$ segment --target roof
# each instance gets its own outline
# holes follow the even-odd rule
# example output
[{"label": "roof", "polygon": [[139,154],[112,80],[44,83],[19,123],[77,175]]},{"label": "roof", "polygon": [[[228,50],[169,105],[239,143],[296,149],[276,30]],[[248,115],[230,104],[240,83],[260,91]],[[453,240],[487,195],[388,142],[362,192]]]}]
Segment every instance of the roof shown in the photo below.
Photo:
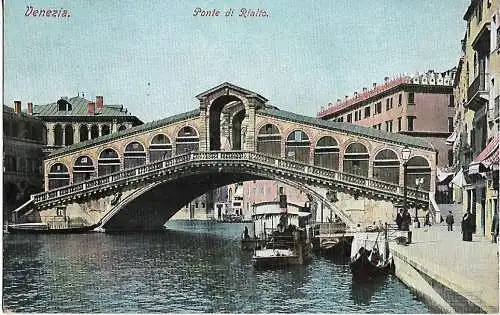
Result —
[{"label": "roof", "polygon": [[[40,116],[110,116],[127,116],[136,117],[131,115],[122,105],[107,105],[105,104],[103,108],[99,108],[95,107],[95,114],[88,114],[88,104],[95,101],[91,101],[79,96],[68,98],[62,98],[55,102],[49,104],[43,105],[34,105],[33,111],[33,115]],[[68,102],[71,106],[71,110],[63,111],[59,111],[59,102]]]},{"label": "roof", "polygon": [[310,125],[335,131],[344,132],[370,138],[382,140],[387,142],[421,148],[434,151],[433,146],[422,138],[409,136],[397,133],[392,133],[380,130],[348,123],[322,120],[320,119],[301,115],[286,111],[266,108],[257,110],[257,113],[262,115],[279,118],[288,121],[307,124]]},{"label": "roof", "polygon": [[269,100],[257,93],[243,88],[235,85],[228,82],[225,82],[221,84],[208,90],[197,95],[196,96],[197,99],[201,100],[206,96],[212,94],[217,91],[223,89],[227,88],[228,89],[232,89],[250,97],[252,96],[256,97],[264,103],[265,103]]},{"label": "roof", "polygon": [[48,157],[51,158],[65,154],[82,149],[88,147],[122,138],[157,128],[162,126],[180,121],[199,116],[200,112],[199,108],[191,111],[172,116],[159,120],[150,122],[137,126],[121,131],[112,133],[107,135],[81,142],[53,151]]}]

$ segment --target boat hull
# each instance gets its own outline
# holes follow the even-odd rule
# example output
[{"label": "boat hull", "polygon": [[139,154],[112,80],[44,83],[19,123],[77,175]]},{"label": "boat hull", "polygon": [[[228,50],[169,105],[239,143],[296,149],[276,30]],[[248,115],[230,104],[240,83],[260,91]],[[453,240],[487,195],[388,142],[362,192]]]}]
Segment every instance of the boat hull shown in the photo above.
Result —
[{"label": "boat hull", "polygon": [[253,256],[252,261],[255,268],[276,268],[288,266],[293,265],[298,265],[303,264],[303,262],[298,255],[292,255],[290,256],[281,256],[259,257]]},{"label": "boat hull", "polygon": [[363,281],[380,277],[385,276],[394,272],[394,264],[392,259],[383,263],[379,265],[375,265],[369,261],[368,256],[364,255],[351,261],[349,265],[352,275],[354,279]]},{"label": "boat hull", "polygon": [[28,224],[15,224],[11,225],[8,225],[7,230],[9,233],[16,234],[73,234],[86,233],[91,232],[94,228],[98,227],[98,224],[90,226],[76,227],[71,227],[59,229],[52,229],[47,226],[42,224],[38,225]]}]

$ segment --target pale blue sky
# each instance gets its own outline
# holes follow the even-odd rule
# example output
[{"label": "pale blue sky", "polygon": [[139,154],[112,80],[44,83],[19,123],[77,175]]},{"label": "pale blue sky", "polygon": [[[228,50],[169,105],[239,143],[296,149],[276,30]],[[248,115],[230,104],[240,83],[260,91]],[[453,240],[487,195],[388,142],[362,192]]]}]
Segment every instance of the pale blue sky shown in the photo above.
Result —
[{"label": "pale blue sky", "polygon": [[[198,104],[195,95],[227,81],[263,95],[279,108],[315,117],[320,107],[377,82],[382,82],[384,77],[406,72],[413,73],[429,70],[444,71],[457,65],[460,54],[460,43],[465,31],[465,23],[462,18],[471,0],[397,0],[251,1],[198,0],[194,1],[168,1],[82,0],[78,1],[6,0],[4,7],[4,104],[11,106],[14,99],[37,104],[53,102],[62,96],[74,96],[81,90],[89,100],[102,94],[106,104],[123,104],[143,121],[155,120],[196,108]],[[192,17],[195,7],[225,10],[233,7],[237,12],[242,8],[264,9],[270,16],[266,18],[214,17]],[[72,13],[70,18],[24,16],[28,5],[40,9],[67,9]]]}]

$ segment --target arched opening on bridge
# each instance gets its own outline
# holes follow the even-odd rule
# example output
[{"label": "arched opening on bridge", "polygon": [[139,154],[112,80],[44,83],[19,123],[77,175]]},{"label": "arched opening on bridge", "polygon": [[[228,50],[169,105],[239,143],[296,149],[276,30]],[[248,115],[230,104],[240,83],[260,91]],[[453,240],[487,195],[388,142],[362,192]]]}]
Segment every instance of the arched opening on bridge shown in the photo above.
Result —
[{"label": "arched opening on bridge", "polygon": [[377,153],[374,160],[373,171],[373,178],[375,179],[384,181],[396,184],[400,184],[399,183],[400,162],[396,153],[392,150],[388,149],[384,149]]},{"label": "arched opening on bridge", "polygon": [[73,168],[73,182],[74,184],[90,179],[94,176],[95,170],[92,159],[90,157],[86,156],[79,156],[75,161]]},{"label": "arched opening on bridge", "polygon": [[61,125],[60,124],[56,124],[54,128],[54,145],[61,146],[63,145],[63,130]]},{"label": "arched opening on bridge", "polygon": [[124,154],[124,169],[134,168],[135,167],[146,164],[146,153],[143,145],[136,141],[130,143],[125,147]]},{"label": "arched opening on bridge", "polygon": [[110,126],[105,124],[106,125],[102,125],[102,132],[101,132],[103,136],[106,135],[110,134]]},{"label": "arched opening on bridge", "polygon": [[69,185],[70,179],[70,175],[68,171],[68,169],[64,164],[60,163],[55,163],[57,164],[52,165],[49,171],[48,176],[48,182],[49,190],[64,186]]},{"label": "arched opening on bridge", "polygon": [[70,124],[69,124],[65,126],[65,145],[72,145],[74,141],[74,137],[73,126]]},{"label": "arched opening on bridge", "polygon": [[[407,187],[417,188],[417,185],[419,190],[423,190],[430,191],[431,169],[428,162],[424,157],[418,156],[414,156],[408,160],[407,165],[407,169],[406,173],[407,179],[407,184],[406,182]],[[417,184],[417,180],[419,180],[420,184]]]},{"label": "arched opening on bridge", "polygon": [[278,129],[275,125],[271,124],[267,124],[260,128],[257,137],[257,152],[258,152],[274,156],[281,156],[281,137],[280,133]]},{"label": "arched opening on bridge", "polygon": [[189,126],[184,126],[178,133],[176,140],[176,155],[178,155],[189,152],[194,151],[198,151],[199,147],[199,138],[198,134],[195,129]]},{"label": "arched opening on bridge", "polygon": [[[210,106],[209,113],[209,128],[210,150],[222,150],[221,135],[221,115],[226,105],[230,105],[230,107],[237,107],[242,104],[240,99],[234,96],[230,95],[223,95],[213,101]],[[229,131],[230,126],[225,126],[227,131]],[[229,140],[228,134],[224,134],[223,136],[228,137]],[[228,111],[232,111],[229,108]]]},{"label": "arched opening on bridge", "polygon": [[80,138],[80,142],[81,142],[85,141],[89,139],[89,131],[88,126],[84,124],[85,125],[81,125],[79,130]]},{"label": "arched opening on bridge", "polygon": [[314,165],[318,166],[332,169],[337,170],[339,169],[339,150],[338,143],[333,137],[329,136],[324,136],[318,140],[315,148],[314,157]]},{"label": "arched opening on bridge", "polygon": [[118,131],[123,131],[127,129],[125,125],[120,125],[118,129]]},{"label": "arched opening on bridge", "polygon": [[[243,148],[243,144],[244,140],[242,136],[242,124],[245,117],[245,112],[244,107],[242,111],[237,112],[233,117],[232,122],[232,150],[242,150]],[[243,136],[245,135],[245,131],[243,131]]]},{"label": "arched opening on bridge", "polygon": [[97,125],[92,125],[91,128],[91,139],[95,139],[95,138],[99,137],[99,129]]},{"label": "arched opening on bridge", "polygon": [[172,155],[172,145],[169,138],[164,134],[156,134],[153,138],[149,147],[150,162],[154,162],[160,160],[170,158]]},{"label": "arched opening on bridge", "polygon": [[120,171],[120,159],[116,151],[110,148],[109,148],[102,151],[99,156],[98,163],[98,176],[102,176],[110,174],[116,172]]},{"label": "arched opening on bridge", "polygon": [[351,143],[346,149],[344,155],[343,172],[360,176],[368,177],[369,159],[369,155],[367,149],[363,144],[359,143]]},{"label": "arched opening on bridge", "polygon": [[285,146],[285,158],[305,163],[309,163],[310,143],[308,136],[301,130],[294,130],[288,135],[287,140]]}]

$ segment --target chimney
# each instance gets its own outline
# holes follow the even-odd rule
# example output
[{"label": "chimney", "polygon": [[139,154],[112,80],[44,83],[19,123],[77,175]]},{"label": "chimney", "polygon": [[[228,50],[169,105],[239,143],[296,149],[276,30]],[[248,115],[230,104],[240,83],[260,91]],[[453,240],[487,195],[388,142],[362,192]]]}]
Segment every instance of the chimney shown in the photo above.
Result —
[{"label": "chimney", "polygon": [[32,115],[33,113],[33,104],[32,102],[28,102],[27,105],[27,113],[28,115]]},{"label": "chimney", "polygon": [[89,104],[88,102],[88,114],[93,115],[94,115],[95,111],[95,104],[94,102],[90,102]]},{"label": "chimney", "polygon": [[340,103],[341,101],[341,99],[339,97],[337,100],[337,103]]},{"label": "chimney", "polygon": [[386,82],[390,81],[389,80],[389,77],[385,77],[384,80]]},{"label": "chimney", "polygon": [[358,93],[356,90],[354,93],[354,97],[357,98],[358,97]]},{"label": "chimney", "polygon": [[96,96],[96,109],[102,109],[104,105],[103,104],[103,96]]},{"label": "chimney", "polygon": [[367,88],[365,87],[363,87],[363,92],[366,92],[367,90]]},{"label": "chimney", "polygon": [[14,109],[16,114],[20,114],[21,112],[21,101],[14,101]]},{"label": "chimney", "polygon": [[376,88],[377,84],[378,83],[373,83],[373,88]]}]

